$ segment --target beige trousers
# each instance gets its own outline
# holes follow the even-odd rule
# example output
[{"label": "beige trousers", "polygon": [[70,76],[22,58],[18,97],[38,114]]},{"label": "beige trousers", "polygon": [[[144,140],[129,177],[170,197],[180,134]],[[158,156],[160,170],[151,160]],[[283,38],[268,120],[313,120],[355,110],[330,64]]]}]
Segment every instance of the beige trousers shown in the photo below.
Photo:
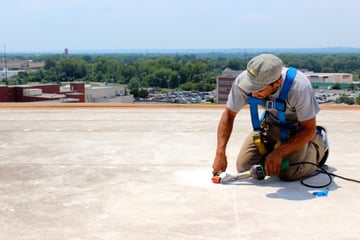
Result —
[{"label": "beige trousers", "polygon": [[[322,137],[316,134],[314,138],[309,142],[305,145],[296,151],[289,155],[284,157],[284,159],[288,160],[290,164],[302,162],[308,162],[316,164],[320,162],[324,155],[324,145]],[[244,141],[237,158],[237,169],[239,172],[249,170],[252,165],[259,164],[263,164],[265,160],[266,156],[261,155],[258,150],[256,146],[253,142],[253,134],[251,133]],[[291,181],[300,179],[307,176],[312,173],[316,170],[316,166],[308,164],[299,164],[301,165],[292,166],[286,170],[280,172],[279,176],[282,180]],[[267,137],[275,143],[279,140],[280,132],[280,128],[276,126],[269,126],[266,132]]]}]

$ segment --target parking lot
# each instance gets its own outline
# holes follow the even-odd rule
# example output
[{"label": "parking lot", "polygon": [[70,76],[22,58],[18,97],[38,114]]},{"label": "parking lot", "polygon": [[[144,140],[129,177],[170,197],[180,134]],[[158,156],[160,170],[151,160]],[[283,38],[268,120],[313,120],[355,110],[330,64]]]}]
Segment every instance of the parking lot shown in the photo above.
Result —
[{"label": "parking lot", "polygon": [[332,103],[336,102],[337,99],[342,96],[346,96],[350,98],[355,101],[355,100],[359,95],[359,91],[357,90],[343,89],[339,90],[333,89],[315,89],[316,95],[316,97],[319,103]]}]

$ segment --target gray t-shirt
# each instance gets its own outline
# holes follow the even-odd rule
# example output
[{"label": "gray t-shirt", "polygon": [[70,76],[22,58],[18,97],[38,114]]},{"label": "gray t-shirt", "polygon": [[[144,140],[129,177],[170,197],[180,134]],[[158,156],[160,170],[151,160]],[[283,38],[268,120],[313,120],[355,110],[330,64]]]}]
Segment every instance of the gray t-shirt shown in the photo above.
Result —
[{"label": "gray t-shirt", "polygon": [[[316,116],[316,115],[320,110],[319,104],[317,103],[313,89],[311,83],[307,77],[302,72],[298,70],[296,74],[295,78],[289,91],[286,102],[287,104],[286,115],[286,119],[289,124],[299,121],[303,121],[308,120]],[[247,72],[243,71],[234,81],[230,92],[228,97],[227,106],[229,109],[235,112],[238,112],[248,103],[247,98],[249,92],[246,92],[238,86],[239,82],[243,79]],[[278,116],[278,111],[274,109],[268,109],[267,121],[275,123],[279,123]],[[283,85],[283,83],[281,87],[277,92],[273,94],[268,97],[269,100],[274,100],[278,98],[280,92]],[[283,67],[282,72],[282,78],[285,79],[288,68]]]}]

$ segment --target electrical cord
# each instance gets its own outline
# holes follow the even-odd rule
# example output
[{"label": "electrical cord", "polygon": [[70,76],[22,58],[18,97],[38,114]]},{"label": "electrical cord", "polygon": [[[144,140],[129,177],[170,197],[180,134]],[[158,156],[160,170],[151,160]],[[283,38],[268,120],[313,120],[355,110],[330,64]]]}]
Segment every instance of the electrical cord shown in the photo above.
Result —
[{"label": "electrical cord", "polygon": [[[333,177],[337,177],[344,180],[353,182],[358,183],[360,183],[360,181],[355,179],[348,178],[338,175],[328,172],[325,168],[326,165],[322,166],[320,166],[314,163],[310,162],[296,162],[298,163],[293,163],[289,165],[292,166],[307,164],[312,165],[317,167],[317,169],[314,173],[309,175],[305,177],[300,180],[301,184],[307,187],[316,188],[324,188],[330,185],[333,181]],[[329,182],[323,185],[314,185],[306,183],[304,182],[308,179],[316,176],[320,174],[324,174],[328,176],[329,178]]]}]

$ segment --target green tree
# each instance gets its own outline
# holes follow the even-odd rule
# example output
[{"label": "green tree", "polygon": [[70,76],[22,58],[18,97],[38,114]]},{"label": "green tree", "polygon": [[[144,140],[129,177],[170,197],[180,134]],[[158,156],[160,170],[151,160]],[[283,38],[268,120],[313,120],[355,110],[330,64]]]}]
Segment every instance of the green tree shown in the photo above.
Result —
[{"label": "green tree", "polygon": [[196,84],[192,82],[187,82],[181,85],[181,89],[185,90],[186,91],[190,91],[196,89]]},{"label": "green tree", "polygon": [[236,58],[231,59],[227,60],[226,67],[229,68],[233,70],[241,70],[246,68],[246,64],[244,60],[242,59]]},{"label": "green tree", "polygon": [[340,84],[338,83],[336,83],[332,85],[332,89],[337,89],[337,90],[341,89]]},{"label": "green tree", "polygon": [[94,65],[94,73],[97,78],[98,81],[104,81],[112,83],[118,82],[116,83],[124,83],[124,76],[123,76],[125,69],[124,65],[115,59],[114,58],[106,57],[102,57],[96,61]]},{"label": "green tree", "polygon": [[56,62],[55,58],[51,57],[47,57],[45,61],[45,64],[44,69],[47,70],[52,69],[56,67],[57,61]]},{"label": "green tree", "polygon": [[147,76],[146,77],[148,83],[150,87],[170,88],[173,88],[175,79],[177,79],[178,74],[170,69],[164,68],[161,68],[157,69],[152,73]]},{"label": "green tree", "polygon": [[148,98],[149,94],[148,90],[143,88],[139,89],[139,97],[142,98]]},{"label": "green tree", "polygon": [[133,89],[140,89],[141,85],[141,81],[140,78],[136,77],[132,77],[134,78],[131,78],[128,84],[128,88],[132,90]]},{"label": "green tree", "polygon": [[360,95],[355,98],[355,103],[359,105],[360,103]]},{"label": "green tree", "polygon": [[355,102],[353,98],[351,98],[348,96],[344,94],[345,95],[340,96],[337,100],[336,98],[336,103],[341,104],[339,103],[344,103],[349,105],[353,105]]},{"label": "green tree", "polygon": [[70,59],[62,58],[59,62],[56,67],[56,73],[65,73],[65,76],[66,80],[73,80],[80,79],[86,77],[87,73],[86,63],[84,61],[76,59]]}]

